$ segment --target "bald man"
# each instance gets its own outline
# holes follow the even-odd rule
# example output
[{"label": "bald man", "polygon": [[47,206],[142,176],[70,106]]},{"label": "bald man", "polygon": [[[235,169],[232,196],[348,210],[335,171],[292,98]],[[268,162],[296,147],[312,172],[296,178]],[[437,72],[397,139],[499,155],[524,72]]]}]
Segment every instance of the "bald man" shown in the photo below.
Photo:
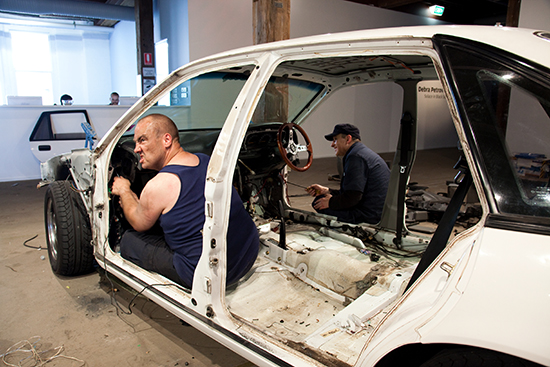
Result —
[{"label": "bald man", "polygon": [[[131,184],[126,178],[115,177],[112,186],[112,194],[120,196],[120,203],[126,218],[134,230],[126,231],[121,240],[121,256],[145,269],[157,272],[188,288],[192,285],[194,271],[202,251],[202,230],[205,219],[205,203],[204,190],[209,157],[202,153],[194,154],[186,151],[180,146],[178,130],[173,121],[165,115],[153,114],[145,117],[138,122],[134,132],[135,151],[140,157],[142,168],[160,171],[155,177],[147,182],[139,198],[130,188]],[[259,244],[258,232],[252,220],[246,211],[235,189],[233,188],[231,202],[230,217],[227,238],[227,285],[234,283],[251,268],[258,254]],[[159,235],[148,232],[158,220],[165,235]]]}]

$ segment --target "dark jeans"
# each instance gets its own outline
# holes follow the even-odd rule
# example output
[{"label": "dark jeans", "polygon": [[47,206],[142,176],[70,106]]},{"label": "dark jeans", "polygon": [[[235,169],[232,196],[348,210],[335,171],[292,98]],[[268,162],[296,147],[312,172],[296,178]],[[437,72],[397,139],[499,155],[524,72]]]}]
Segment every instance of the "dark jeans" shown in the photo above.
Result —
[{"label": "dark jeans", "polygon": [[163,236],[158,234],[144,233],[133,230],[128,230],[123,234],[120,244],[121,255],[124,259],[128,260],[142,268],[151,271],[156,272],[181,285],[190,289],[191,285],[186,284],[178,275],[173,264],[173,252],[166,243]]}]

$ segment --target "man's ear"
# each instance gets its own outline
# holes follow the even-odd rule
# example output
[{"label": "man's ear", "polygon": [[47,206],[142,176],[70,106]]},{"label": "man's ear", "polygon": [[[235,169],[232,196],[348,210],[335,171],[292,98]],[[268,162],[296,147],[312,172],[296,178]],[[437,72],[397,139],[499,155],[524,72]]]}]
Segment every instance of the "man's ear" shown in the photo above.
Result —
[{"label": "man's ear", "polygon": [[346,144],[350,144],[352,142],[353,138],[351,135],[346,135]]},{"label": "man's ear", "polygon": [[163,143],[165,147],[168,147],[172,145],[172,137],[169,133],[165,133],[163,136]]}]

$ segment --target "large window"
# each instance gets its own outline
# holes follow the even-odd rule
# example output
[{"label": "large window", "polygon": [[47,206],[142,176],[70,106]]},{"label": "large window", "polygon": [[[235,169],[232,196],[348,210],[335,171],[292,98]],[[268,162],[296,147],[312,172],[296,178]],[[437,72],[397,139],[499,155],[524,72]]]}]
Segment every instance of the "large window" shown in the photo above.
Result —
[{"label": "large window", "polygon": [[52,77],[52,66],[48,38],[48,34],[13,31],[11,32],[12,42],[12,52],[18,96],[41,96],[43,104],[53,104]]}]

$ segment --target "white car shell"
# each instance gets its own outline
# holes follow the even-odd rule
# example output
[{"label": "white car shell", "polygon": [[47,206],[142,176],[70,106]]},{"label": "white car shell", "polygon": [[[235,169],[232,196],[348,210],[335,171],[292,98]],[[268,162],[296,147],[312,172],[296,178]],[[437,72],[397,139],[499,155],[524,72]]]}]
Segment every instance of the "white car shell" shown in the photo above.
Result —
[{"label": "white car shell", "polygon": [[[498,213],[499,203],[491,193],[488,182],[479,166],[479,155],[474,150],[465,130],[459,100],[439,51],[434,48],[434,35],[443,35],[482,43],[521,57],[550,71],[550,37],[534,30],[499,27],[438,26],[430,27],[391,28],[324,35],[267,44],[230,51],[193,62],[178,69],[139,100],[103,137],[93,152],[83,149],[42,164],[44,182],[56,181],[56,167],[70,160],[69,170],[88,210],[95,257],[99,265],[183,320],[257,365],[278,366],[352,365],[359,366],[392,365],[389,361],[407,363],[410,355],[421,354],[425,346],[469,347],[506,354],[530,363],[550,365],[550,281],[549,218],[537,217],[533,224],[525,220],[523,225],[496,225],[490,214]],[[425,55],[430,57],[443,87],[483,213],[476,224],[453,237],[411,286],[406,287],[414,268],[405,270],[394,279],[383,296],[361,296],[333,316],[323,319],[317,331],[307,335],[300,343],[288,341],[283,334],[273,335],[244,316],[236,317],[239,302],[230,296],[225,287],[225,257],[230,195],[237,160],[255,108],[270,76],[281,62],[301,59],[373,54],[378,55]],[[251,64],[256,66],[232,105],[212,153],[206,180],[205,197],[205,223],[203,229],[203,253],[197,266],[192,289],[188,291],[176,286],[151,286],[170,282],[160,275],[146,271],[123,259],[106,244],[109,237],[109,163],[117,142],[132,125],[168,91],[183,82],[203,73]],[[267,251],[277,252],[276,245]]]}]

